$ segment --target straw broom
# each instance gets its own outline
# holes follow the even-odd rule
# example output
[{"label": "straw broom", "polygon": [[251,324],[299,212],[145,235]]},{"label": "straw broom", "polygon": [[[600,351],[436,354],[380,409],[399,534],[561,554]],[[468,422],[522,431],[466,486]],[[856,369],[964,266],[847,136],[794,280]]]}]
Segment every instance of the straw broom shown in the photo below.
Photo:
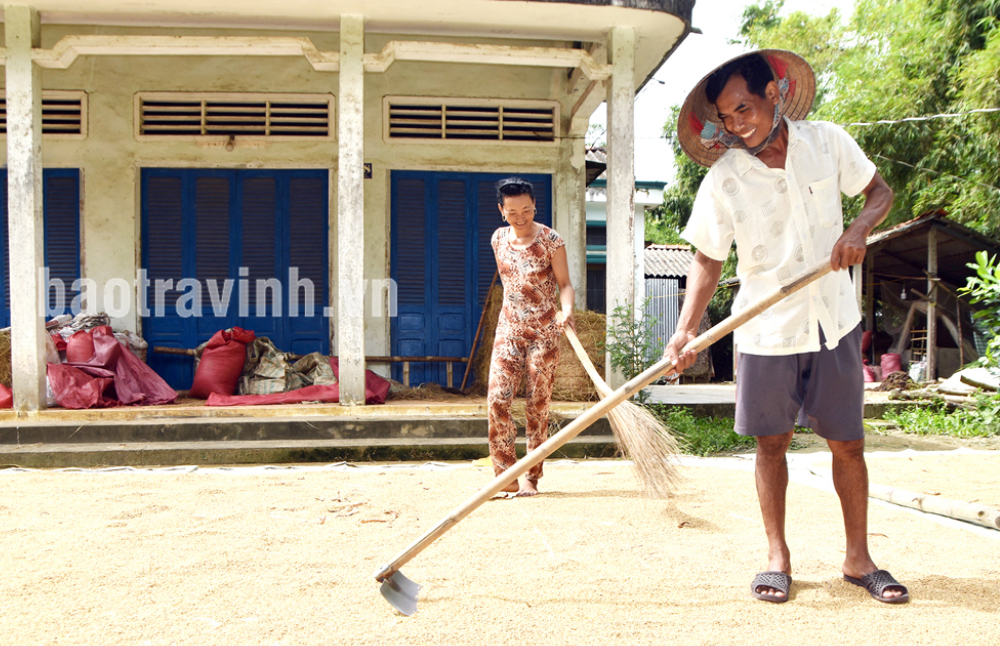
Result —
[{"label": "straw broom", "polygon": [[[667,429],[648,409],[626,400],[606,413],[617,443],[625,456],[633,461],[637,477],[644,492],[651,497],[669,497],[679,479],[676,457],[679,451],[676,440]],[[594,383],[602,398],[607,397],[614,392],[600,376],[575,332],[566,325],[564,331],[577,356]]]}]

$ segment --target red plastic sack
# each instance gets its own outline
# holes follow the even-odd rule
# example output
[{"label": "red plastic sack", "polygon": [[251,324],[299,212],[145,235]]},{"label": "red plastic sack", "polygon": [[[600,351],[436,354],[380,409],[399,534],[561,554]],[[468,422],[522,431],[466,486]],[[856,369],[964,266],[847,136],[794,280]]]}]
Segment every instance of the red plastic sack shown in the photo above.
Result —
[{"label": "red plastic sack", "polygon": [[871,383],[876,381],[874,369],[868,365],[863,365],[864,382]]},{"label": "red plastic sack", "polygon": [[862,336],[861,349],[862,354],[867,353],[871,346],[872,340],[872,331],[864,331]]},{"label": "red plastic sack", "polygon": [[896,353],[886,353],[881,356],[880,364],[882,371],[883,378],[884,378],[893,373],[902,370],[901,355]]},{"label": "red plastic sack", "polygon": [[65,352],[67,349],[67,343],[57,332],[51,335],[52,339],[57,351],[61,352]]},{"label": "red plastic sack", "polygon": [[205,347],[190,391],[190,396],[194,398],[206,399],[213,393],[229,396],[233,395],[244,366],[246,358],[246,345],[254,341],[255,333],[235,326],[231,331],[220,330],[213,335]]},{"label": "red plastic sack", "polygon": [[116,406],[120,404],[154,405],[173,402],[178,395],[164,380],[115,338],[110,326],[101,326],[85,333],[91,340],[93,355],[88,361],[63,364],[48,364],[48,374],[55,399],[62,406],[68,408],[82,408]]},{"label": "red plastic sack", "polygon": [[[384,403],[391,387],[390,382],[370,370],[365,370],[365,403],[379,405]],[[340,378],[339,371],[339,357],[330,357],[330,364],[335,376],[339,382]]]},{"label": "red plastic sack", "polygon": [[13,404],[13,395],[11,390],[4,385],[0,383],[0,409],[12,408]]},{"label": "red plastic sack", "polygon": [[82,330],[73,334],[66,343],[66,363],[85,363],[89,361],[94,357],[95,351],[94,343],[91,331]]},{"label": "red plastic sack", "polygon": [[[81,409],[116,406],[118,402],[114,396],[114,373],[103,369],[83,369],[65,364],[55,364],[51,363],[47,365],[48,379],[57,403],[64,408]],[[100,375],[92,374],[96,372]]]},{"label": "red plastic sack", "polygon": [[279,393],[260,395],[246,395],[224,396],[217,393],[211,393],[206,401],[206,406],[219,406],[287,404],[300,403],[308,401],[339,402],[339,384],[332,385],[315,385]]}]

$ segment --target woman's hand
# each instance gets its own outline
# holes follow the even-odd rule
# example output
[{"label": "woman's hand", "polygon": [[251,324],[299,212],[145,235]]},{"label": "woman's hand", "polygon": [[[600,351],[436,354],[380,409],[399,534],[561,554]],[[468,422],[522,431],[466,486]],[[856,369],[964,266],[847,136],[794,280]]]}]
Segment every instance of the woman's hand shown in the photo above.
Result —
[{"label": "woman's hand", "polygon": [[576,334],[575,320],[572,309],[563,309],[559,317],[564,327],[569,327]]}]

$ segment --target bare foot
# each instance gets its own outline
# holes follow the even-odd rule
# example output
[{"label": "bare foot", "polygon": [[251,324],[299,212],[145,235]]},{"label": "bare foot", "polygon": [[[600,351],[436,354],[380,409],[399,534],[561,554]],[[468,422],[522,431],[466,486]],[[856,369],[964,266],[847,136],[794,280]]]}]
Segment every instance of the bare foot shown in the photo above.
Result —
[{"label": "bare foot", "polygon": [[519,491],[519,487],[517,481],[515,480],[502,489],[501,492],[512,493],[516,493]]},{"label": "bare foot", "polygon": [[516,497],[524,497],[537,495],[539,492],[536,486],[536,484],[525,478],[520,488],[516,493]]}]

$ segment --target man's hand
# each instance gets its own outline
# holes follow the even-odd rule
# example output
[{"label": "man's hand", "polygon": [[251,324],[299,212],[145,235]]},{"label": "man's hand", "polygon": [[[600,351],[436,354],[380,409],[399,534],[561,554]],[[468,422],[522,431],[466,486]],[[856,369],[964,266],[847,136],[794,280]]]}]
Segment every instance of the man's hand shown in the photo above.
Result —
[{"label": "man's hand", "polygon": [[867,242],[867,232],[860,227],[856,227],[857,220],[839,237],[831,252],[831,266],[835,272],[863,262],[866,254]]},{"label": "man's hand", "polygon": [[679,375],[696,361],[697,357],[697,353],[691,350],[681,354],[681,352],[686,345],[696,338],[695,334],[687,330],[678,329],[672,337],[664,349],[663,357],[671,361],[674,367],[666,375],[676,374]]},{"label": "man's hand", "polygon": [[877,171],[869,184],[862,192],[865,198],[865,202],[860,214],[836,242],[831,252],[831,266],[835,272],[863,262],[866,254],[867,237],[876,226],[884,220],[891,207],[893,200],[893,192]]}]

